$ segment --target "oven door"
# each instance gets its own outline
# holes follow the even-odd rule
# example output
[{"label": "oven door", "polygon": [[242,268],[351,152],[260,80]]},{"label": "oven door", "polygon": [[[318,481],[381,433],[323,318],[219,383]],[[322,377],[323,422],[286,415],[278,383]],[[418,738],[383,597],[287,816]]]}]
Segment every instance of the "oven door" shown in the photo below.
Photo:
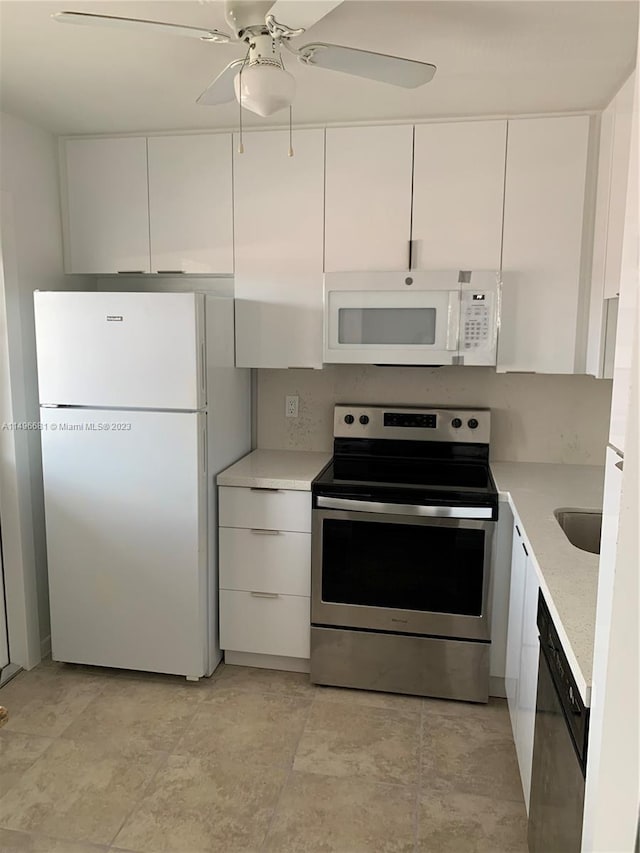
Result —
[{"label": "oven door", "polygon": [[[312,560],[312,624],[486,641],[490,639],[489,588],[491,545],[495,521],[478,519],[391,514],[315,508],[313,513]],[[446,511],[452,508],[412,507],[406,511]],[[391,504],[392,512],[399,508]]]},{"label": "oven door", "polygon": [[410,292],[351,290],[353,291],[329,290],[326,295],[325,351],[324,362],[399,364],[452,364],[458,353],[458,339],[460,312],[460,290],[418,290]]}]

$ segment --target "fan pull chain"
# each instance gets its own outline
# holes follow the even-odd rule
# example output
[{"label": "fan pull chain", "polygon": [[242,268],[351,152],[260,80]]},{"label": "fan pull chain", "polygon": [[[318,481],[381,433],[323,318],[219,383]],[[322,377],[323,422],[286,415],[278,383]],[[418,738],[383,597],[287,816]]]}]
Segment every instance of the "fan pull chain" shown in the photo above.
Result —
[{"label": "fan pull chain", "polygon": [[289,142],[288,157],[294,157],[294,151],[292,141],[292,107],[290,104],[289,109]]}]

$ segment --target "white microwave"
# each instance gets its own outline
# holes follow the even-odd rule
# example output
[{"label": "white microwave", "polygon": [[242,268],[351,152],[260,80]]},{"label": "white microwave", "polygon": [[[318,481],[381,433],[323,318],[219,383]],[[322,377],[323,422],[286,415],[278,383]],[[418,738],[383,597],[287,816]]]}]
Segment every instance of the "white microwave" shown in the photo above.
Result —
[{"label": "white microwave", "polygon": [[495,271],[411,271],[325,273],[324,281],[324,363],[339,363],[447,365],[496,365],[496,359],[501,287],[500,274]]}]

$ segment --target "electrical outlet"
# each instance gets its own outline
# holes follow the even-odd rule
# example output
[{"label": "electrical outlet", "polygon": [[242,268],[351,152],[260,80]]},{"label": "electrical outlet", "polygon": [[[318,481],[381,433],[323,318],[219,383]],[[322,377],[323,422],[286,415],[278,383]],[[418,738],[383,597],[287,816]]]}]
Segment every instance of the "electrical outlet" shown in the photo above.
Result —
[{"label": "electrical outlet", "polygon": [[291,396],[286,396],[285,405],[285,416],[288,418],[297,418],[298,416],[299,398],[296,394]]}]

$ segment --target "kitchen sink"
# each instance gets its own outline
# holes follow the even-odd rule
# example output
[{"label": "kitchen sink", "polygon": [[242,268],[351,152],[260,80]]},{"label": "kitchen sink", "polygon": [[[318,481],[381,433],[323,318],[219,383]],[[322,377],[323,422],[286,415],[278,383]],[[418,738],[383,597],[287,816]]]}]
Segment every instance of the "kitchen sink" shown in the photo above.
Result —
[{"label": "kitchen sink", "polygon": [[600,546],[602,519],[602,511],[579,509],[563,509],[553,511],[556,519],[570,543],[581,550],[596,554],[600,554]]}]

